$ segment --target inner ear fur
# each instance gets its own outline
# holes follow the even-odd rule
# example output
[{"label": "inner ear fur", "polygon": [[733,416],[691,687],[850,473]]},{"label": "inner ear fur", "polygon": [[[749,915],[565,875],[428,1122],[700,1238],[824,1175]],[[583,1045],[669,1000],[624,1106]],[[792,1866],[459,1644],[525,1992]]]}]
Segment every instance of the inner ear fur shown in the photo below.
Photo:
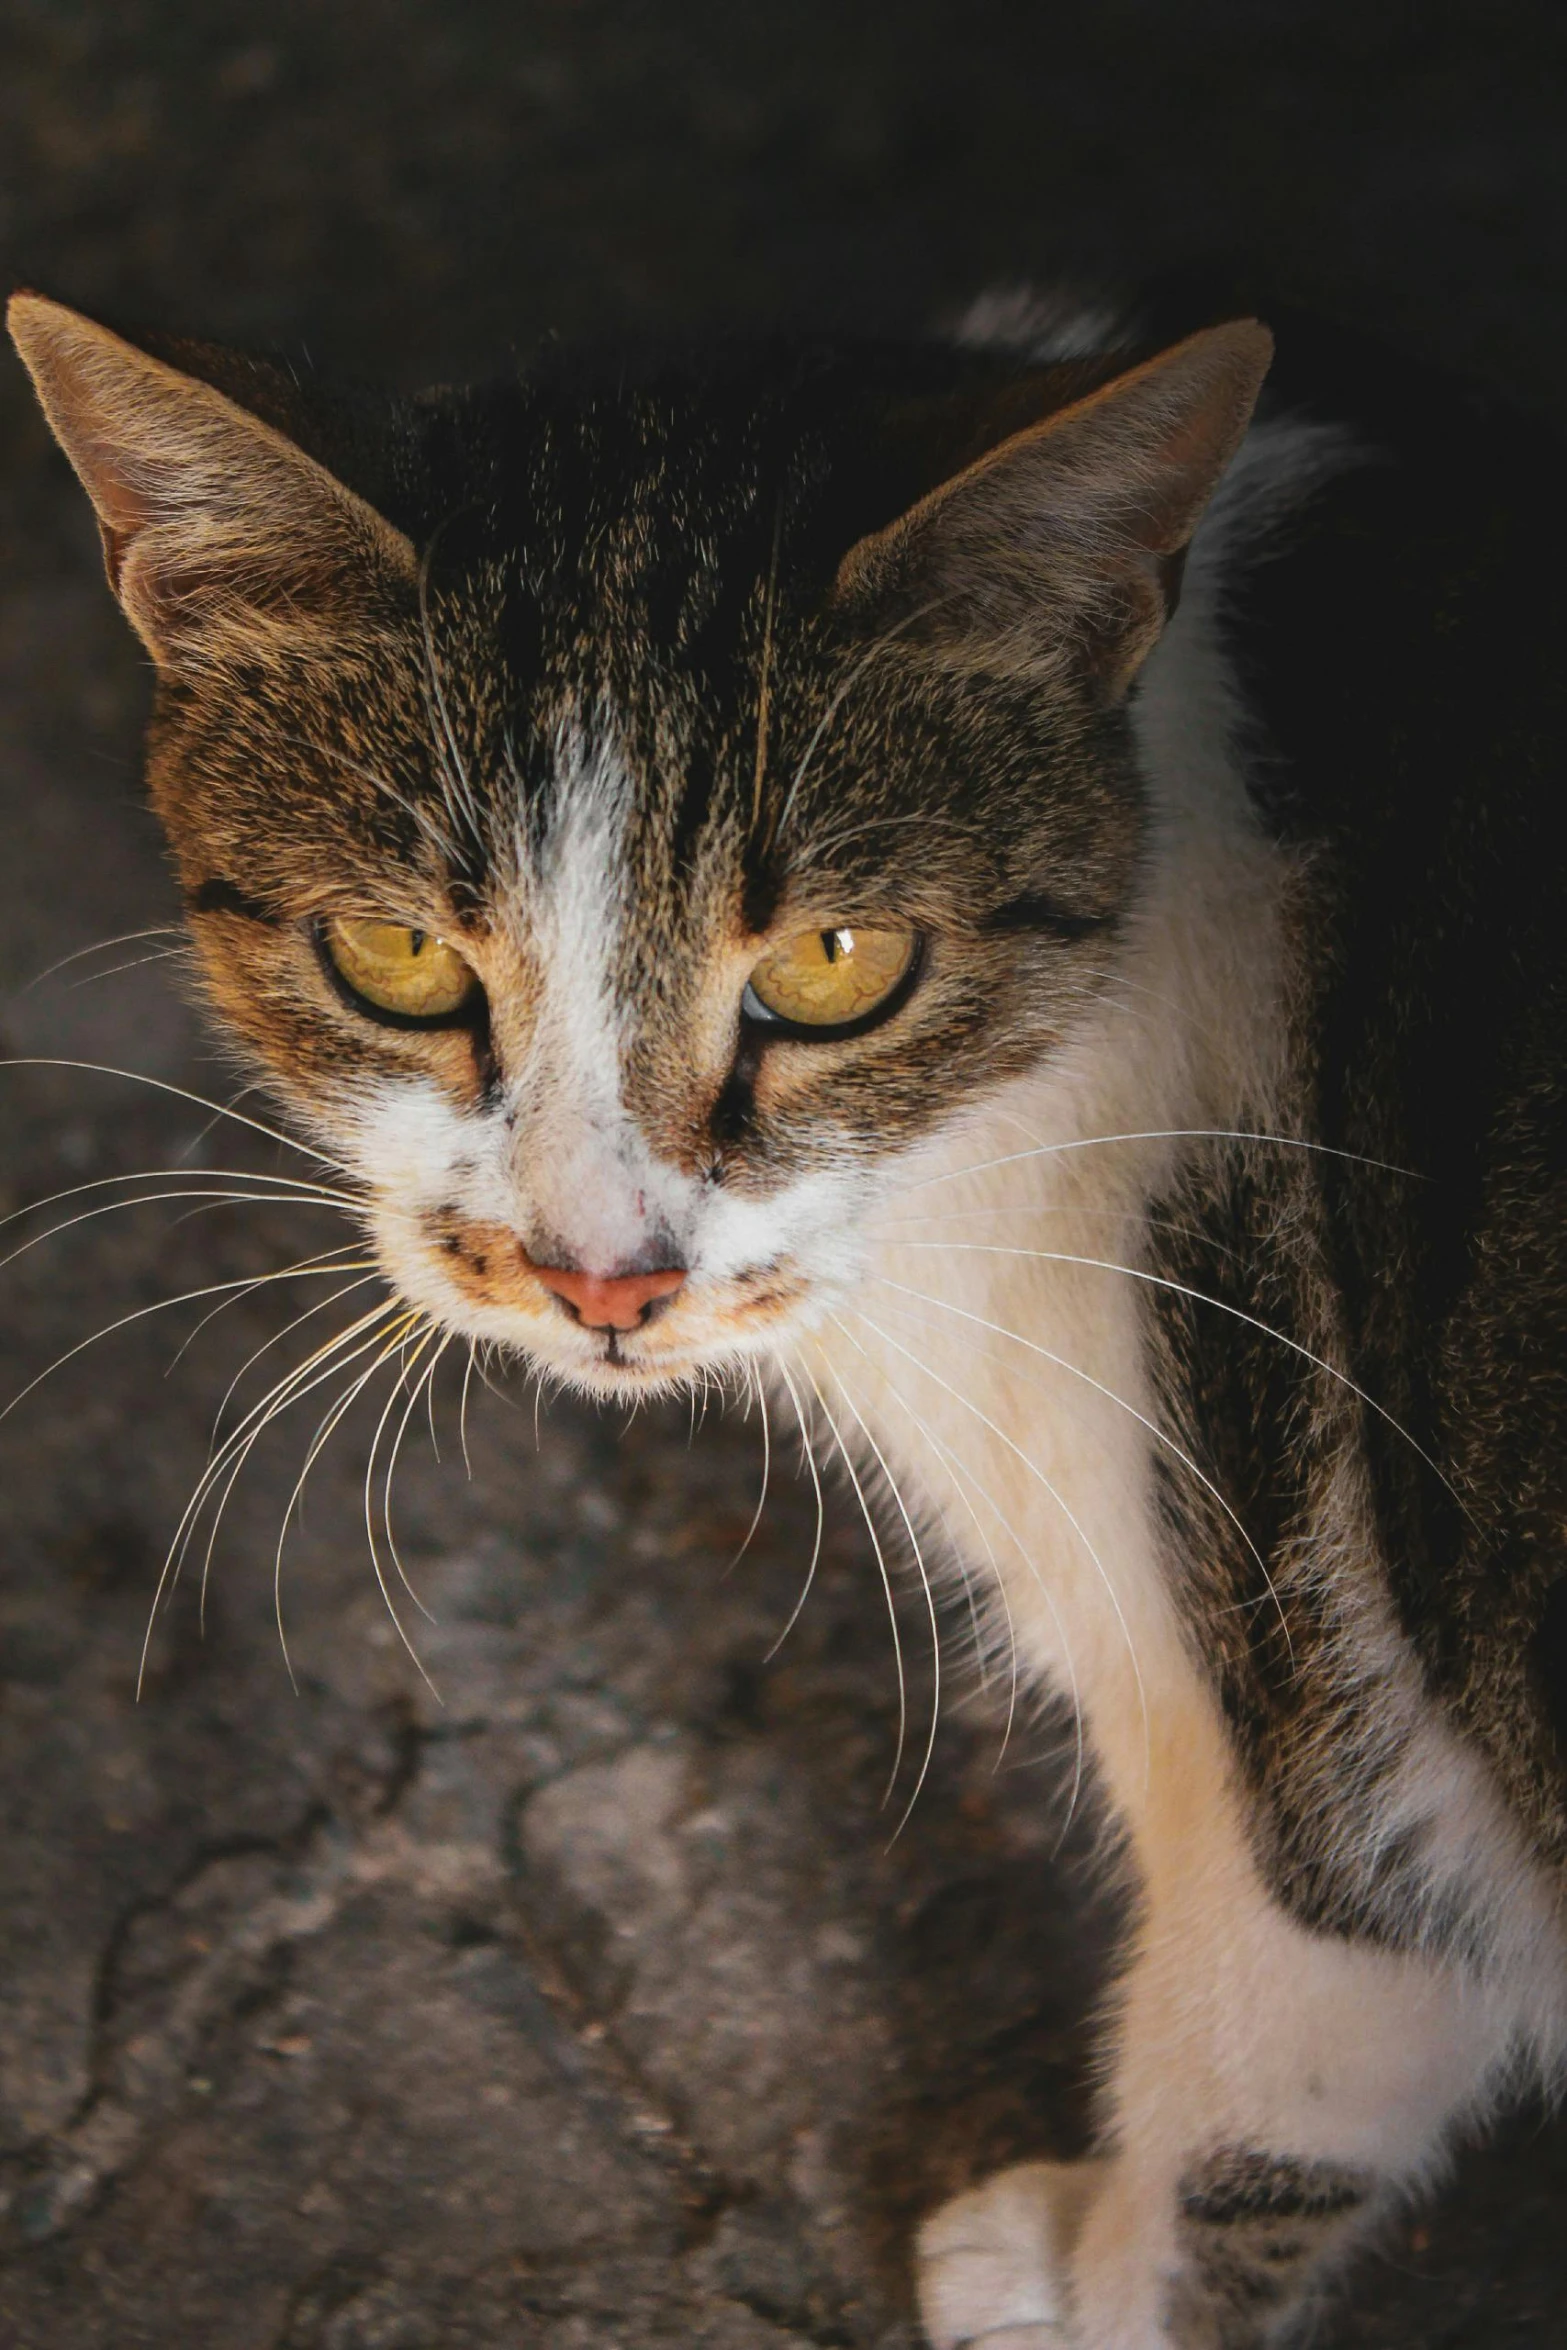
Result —
[{"label": "inner ear fur", "polygon": [[96,509],[111,587],[157,663],[168,668],[213,663],[311,630],[328,632],[405,593],[417,580],[417,557],[409,540],[290,439],[213,388],[50,299],[26,291],[10,299],[6,322],[50,424]]},{"label": "inner ear fur", "polygon": [[1104,701],[1125,693],[1173,610],[1184,555],[1205,509],[1244,437],[1273,354],[1273,338],[1259,322],[1246,319],[1206,329],[1011,435],[923,498],[891,525],[857,542],[838,569],[833,601],[845,613],[1011,666],[1074,659]]}]

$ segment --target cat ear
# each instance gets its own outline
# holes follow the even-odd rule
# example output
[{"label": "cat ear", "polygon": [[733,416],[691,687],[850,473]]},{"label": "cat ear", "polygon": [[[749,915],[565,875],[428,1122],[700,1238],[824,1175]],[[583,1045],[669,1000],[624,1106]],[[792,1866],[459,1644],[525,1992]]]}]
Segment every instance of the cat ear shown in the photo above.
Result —
[{"label": "cat ear", "polygon": [[1272,357],[1273,337],[1255,320],[1206,329],[1003,441],[884,529],[857,543],[839,569],[834,596],[843,605],[901,625],[904,634],[984,646],[986,659],[1031,666],[1064,651],[1084,665],[1095,693],[1108,702],[1126,691],[1173,609],[1182,558],[1208,502],[1240,444]]},{"label": "cat ear", "polygon": [[110,584],[160,667],[206,666],[354,618],[416,580],[417,558],[409,540],[285,436],[222,394],[57,303],[23,291],[8,303],[7,323],[52,428],[92,500],[99,522]]}]

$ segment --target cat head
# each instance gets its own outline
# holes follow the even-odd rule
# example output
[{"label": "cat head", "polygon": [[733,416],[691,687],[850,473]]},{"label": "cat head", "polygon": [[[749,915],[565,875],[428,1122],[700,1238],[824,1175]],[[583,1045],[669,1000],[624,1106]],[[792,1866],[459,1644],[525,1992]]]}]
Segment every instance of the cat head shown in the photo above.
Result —
[{"label": "cat head", "polygon": [[97,509],[111,584],[156,665],[148,782],[171,846],[207,991],[223,1023],[313,1137],[356,1177],[387,1276],[442,1326],[507,1346],[595,1393],[638,1393],[773,1351],[854,1284],[865,1222],[898,1166],[1073,1035],[1138,891],[1146,822],[1127,699],[1173,604],[1185,548],[1246,427],[1272,348],[1254,322],[1215,327],[1134,366],[1109,357],[1041,367],[1004,354],[754,346],[647,363],[548,356],[512,383],[386,402],[300,389],[286,370],[198,346],[133,344],[39,296],[16,296],[9,323],[52,424]]}]

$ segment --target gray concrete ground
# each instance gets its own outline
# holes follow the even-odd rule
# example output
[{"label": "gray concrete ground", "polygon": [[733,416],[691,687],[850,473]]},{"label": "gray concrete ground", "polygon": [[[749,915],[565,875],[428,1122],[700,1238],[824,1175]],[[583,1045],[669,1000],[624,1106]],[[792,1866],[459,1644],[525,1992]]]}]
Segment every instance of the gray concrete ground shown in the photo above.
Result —
[{"label": "gray concrete ground", "polygon": [[[761,1474],[755,1423],[649,1415],[628,1428],[512,1393],[476,1395],[464,1474],[454,1379],[438,1398],[441,1460],[413,1429],[397,1489],[402,1554],[435,1622],[409,1615],[438,1699],[408,1662],[380,1602],[362,1534],[363,1414],[321,1460],[282,1567],[294,1689],[273,1622],[276,1528],[313,1414],[260,1448],[228,1511],[202,1624],[189,1580],[157,1630],[140,1705],[135,1675],[151,1593],[228,1377],[305,1302],[286,1282],[242,1300],[170,1362],[205,1304],[143,1319],[67,1366],[0,1423],[0,2341],[19,2350],[380,2350],[911,2345],[903,2249],[913,2215],[984,2165],[1078,2142],[1084,2021],[1115,1926],[1088,1891],[1047,1725],[1025,1726],[997,1770],[1002,1704],[981,1694],[947,1715],[929,1785],[897,1842],[881,1798],[897,1735],[886,1613],[864,1539],[835,1502],[817,1589],[776,1657],[812,1542],[812,1499],[780,1447],[761,1530],[731,1573]],[[408,382],[488,361],[542,329],[781,314],[911,320],[995,278],[1065,266],[1087,276],[1229,251],[1280,283],[1557,411],[1567,393],[1564,36],[1547,8],[1245,5],[772,7],[618,0],[401,0],[343,5],[12,4],[0,16],[0,254],[6,272],[123,314],[309,347],[319,359]],[[62,955],[170,919],[170,892],[134,777],[144,675],[101,585],[91,526],[8,368],[0,378],[0,1053],[109,1064],[226,1099],[230,1083],[151,937],[29,983]],[[1562,2343],[1567,2138],[1526,2118],[1366,2265],[1358,2303],[1323,2335],[1362,2350]],[[170,1295],[280,1267],[338,1236],[306,1209],[155,1207],[85,1221],[0,1270],[7,1394],[90,1331]],[[289,1164],[176,1096],[80,1069],[0,1070],[0,1213],[131,1168]]]}]

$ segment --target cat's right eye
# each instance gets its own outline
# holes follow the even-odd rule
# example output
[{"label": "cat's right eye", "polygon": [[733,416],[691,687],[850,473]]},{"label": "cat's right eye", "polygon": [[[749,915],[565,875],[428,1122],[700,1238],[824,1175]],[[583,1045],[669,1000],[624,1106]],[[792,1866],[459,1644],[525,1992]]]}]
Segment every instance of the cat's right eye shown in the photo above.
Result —
[{"label": "cat's right eye", "polygon": [[393,1024],[440,1025],[458,1020],[478,998],[479,980],[469,964],[451,945],[430,931],[376,919],[335,916],[320,922],[316,933],[320,951],[332,975],[356,1007]]}]

